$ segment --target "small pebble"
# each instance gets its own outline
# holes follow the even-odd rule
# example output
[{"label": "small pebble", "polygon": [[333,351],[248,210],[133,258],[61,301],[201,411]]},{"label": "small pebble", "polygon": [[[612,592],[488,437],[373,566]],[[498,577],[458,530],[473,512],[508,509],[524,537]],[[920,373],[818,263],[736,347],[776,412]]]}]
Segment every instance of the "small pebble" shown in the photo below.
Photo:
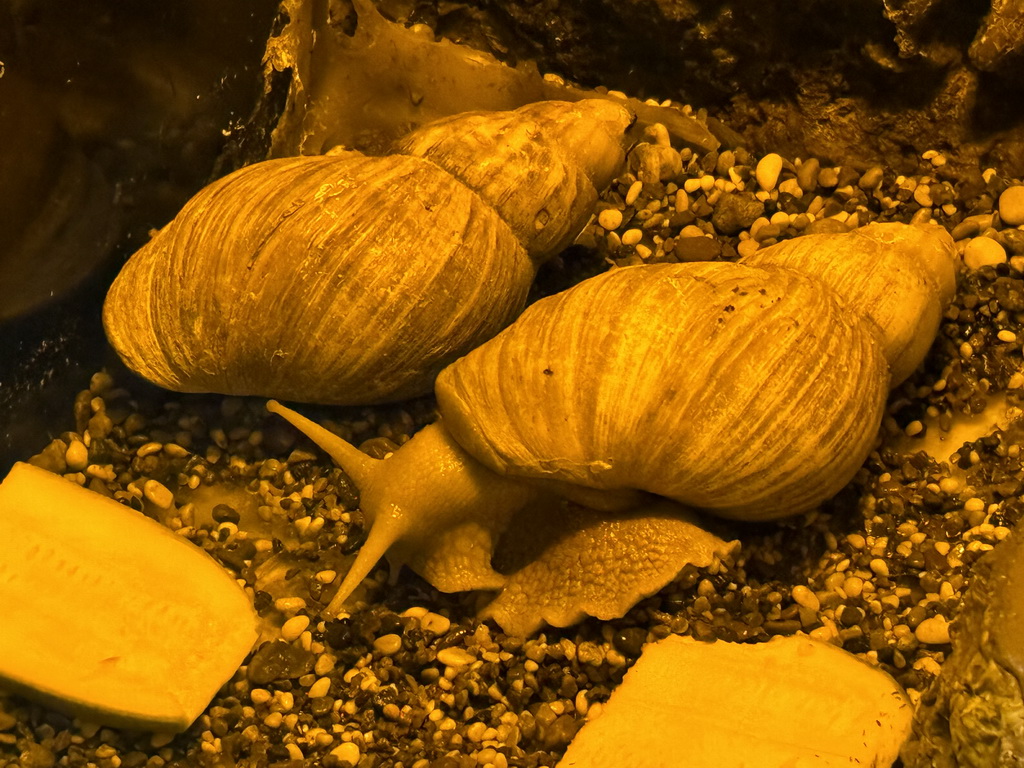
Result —
[{"label": "small pebble", "polygon": [[135,454],[141,458],[160,452],[163,447],[161,443],[154,441],[150,441],[139,447]]},{"label": "small pebble", "polygon": [[857,185],[864,190],[871,190],[876,188],[883,182],[884,170],[881,166],[873,166],[864,173],[860,178]]},{"label": "small pebble", "polygon": [[643,236],[643,231],[637,228],[633,228],[624,232],[621,237],[622,244],[626,246],[633,246],[640,242]]},{"label": "small pebble", "polygon": [[801,606],[813,611],[819,610],[820,606],[820,602],[816,595],[806,585],[797,585],[792,590],[792,596],[794,601]]},{"label": "small pebble", "polygon": [[337,571],[330,569],[326,569],[317,572],[315,576],[316,581],[322,584],[330,584],[337,578]]},{"label": "small pebble", "polygon": [[864,586],[864,581],[860,577],[854,576],[850,576],[845,579],[843,583],[843,591],[851,598],[855,598],[860,597],[863,592]]},{"label": "small pebble", "polygon": [[771,192],[777,185],[783,164],[783,159],[778,153],[768,153],[757,164],[755,171],[755,177],[761,189]]},{"label": "small pebble", "polygon": [[361,751],[357,744],[351,742],[344,742],[330,752],[330,755],[339,761],[344,761],[349,763],[354,766],[360,761],[361,755]]},{"label": "small pebble", "polygon": [[820,169],[820,162],[815,158],[807,158],[800,166],[797,170],[797,180],[801,188],[805,190],[814,190],[818,183],[818,176]]},{"label": "small pebble", "polygon": [[1002,192],[998,200],[998,207],[999,215],[1004,224],[1015,227],[1024,224],[1024,185],[1012,185]]},{"label": "small pebble", "polygon": [[625,196],[624,201],[627,206],[633,205],[635,203],[641,192],[643,187],[643,181],[637,180],[631,184]]},{"label": "small pebble", "polygon": [[336,665],[336,658],[330,654],[324,653],[317,657],[313,671],[320,676],[324,676],[333,670]]},{"label": "small pebble", "polygon": [[269,690],[262,688],[252,688],[249,695],[253,704],[257,705],[266,704],[271,700],[272,696],[271,692]]},{"label": "small pebble", "polygon": [[931,194],[929,185],[925,184],[920,184],[914,189],[913,196],[914,201],[924,208],[930,208],[933,204],[933,200]]},{"label": "small pebble", "polygon": [[963,260],[965,265],[971,269],[978,269],[984,266],[999,264],[1007,261],[1006,251],[1000,243],[993,239],[985,236],[970,239],[964,249]]},{"label": "small pebble", "polygon": [[970,513],[975,513],[984,511],[986,508],[986,503],[982,498],[976,497],[971,497],[964,502],[964,510]]},{"label": "small pebble", "polygon": [[427,612],[420,618],[420,625],[423,630],[432,632],[438,635],[442,635],[448,632],[452,622],[446,617],[436,613],[431,612]]},{"label": "small pebble", "polygon": [[822,187],[829,189],[835,187],[838,183],[839,173],[839,169],[831,167],[827,168],[821,169],[818,176],[818,184]]},{"label": "small pebble", "polygon": [[394,633],[390,633],[381,636],[375,639],[373,645],[375,650],[385,656],[391,656],[401,650],[402,644],[402,639],[400,635]]},{"label": "small pebble", "polygon": [[309,688],[308,695],[311,698],[320,698],[328,695],[330,689],[331,681],[329,677],[321,677]]},{"label": "small pebble", "polygon": [[298,638],[308,627],[310,623],[310,617],[303,615],[297,615],[287,620],[281,627],[281,638],[289,642]]},{"label": "small pebble", "polygon": [[759,249],[760,245],[755,239],[748,239],[740,242],[737,247],[737,251],[740,257],[743,258],[748,257]]},{"label": "small pebble", "polygon": [[274,605],[275,609],[288,616],[293,616],[306,607],[306,603],[304,599],[300,597],[282,597],[274,601]]},{"label": "small pebble", "polygon": [[143,486],[143,493],[146,499],[161,509],[167,509],[171,507],[174,501],[173,493],[162,484],[156,480],[150,479],[145,482]]},{"label": "small pebble", "polygon": [[82,471],[89,463],[88,449],[82,441],[76,439],[71,441],[65,453],[65,459],[67,466],[70,471]]},{"label": "small pebble", "polygon": [[804,193],[797,180],[793,178],[789,178],[778,184],[778,189],[781,194],[788,194],[796,198],[801,198]]},{"label": "small pebble", "polygon": [[598,224],[603,228],[607,230],[614,230],[621,226],[623,219],[623,215],[621,211],[614,208],[609,208],[602,211],[598,216]]},{"label": "small pebble", "polygon": [[250,682],[261,685],[282,679],[295,679],[311,671],[314,665],[314,657],[312,653],[289,642],[275,641],[263,645],[254,653],[246,669],[247,676]]},{"label": "small pebble", "polygon": [[906,425],[904,432],[909,438],[921,434],[924,430],[924,424],[919,420],[913,420]]},{"label": "small pebble", "polygon": [[923,620],[918,625],[914,632],[916,639],[923,644],[932,645],[940,645],[950,643],[949,626],[947,621],[942,615],[937,615]]},{"label": "small pebble", "polygon": [[455,646],[442,649],[437,654],[437,661],[442,664],[453,667],[460,667],[469,665],[476,661],[476,657],[471,653],[464,649]]}]

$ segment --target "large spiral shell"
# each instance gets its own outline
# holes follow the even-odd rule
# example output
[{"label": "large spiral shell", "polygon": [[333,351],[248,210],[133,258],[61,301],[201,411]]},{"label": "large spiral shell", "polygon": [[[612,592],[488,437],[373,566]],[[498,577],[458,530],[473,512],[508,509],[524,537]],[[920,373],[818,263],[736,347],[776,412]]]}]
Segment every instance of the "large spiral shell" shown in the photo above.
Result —
[{"label": "large spiral shell", "polygon": [[789,269],[725,263],[643,265],[615,270],[532,305],[514,325],[442,372],[435,387],[446,427],[463,447],[499,474],[597,489],[639,489],[735,518],[768,519],[807,511],[842,489],[863,462],[875,438],[888,388],[889,372],[876,326],[848,309],[822,281]]},{"label": "large spiral shell", "polygon": [[546,102],[508,113],[477,113],[421,129],[397,155],[370,158],[357,153],[271,160],[244,168],[202,189],[165,228],[129,259],[108,292],[103,321],[110,342],[128,366],[157,385],[177,391],[266,396],[327,404],[359,404],[401,399],[428,392],[436,374],[447,364],[507,326],[522,310],[537,265],[567,243],[585,225],[599,186],[609,183],[623,157],[620,143],[631,118],[626,110],[608,100]]}]

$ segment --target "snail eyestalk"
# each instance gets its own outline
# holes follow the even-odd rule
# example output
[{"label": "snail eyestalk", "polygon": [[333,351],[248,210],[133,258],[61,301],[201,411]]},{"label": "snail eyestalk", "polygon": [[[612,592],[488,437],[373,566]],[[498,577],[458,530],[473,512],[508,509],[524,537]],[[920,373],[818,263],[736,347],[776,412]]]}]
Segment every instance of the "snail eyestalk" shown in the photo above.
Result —
[{"label": "snail eyestalk", "polygon": [[[394,573],[407,564],[443,591],[457,591],[482,585],[497,589],[505,579],[491,568],[490,559],[496,539],[512,514],[537,496],[538,492],[519,482],[502,477],[483,466],[458,445],[440,422],[425,427],[387,459],[372,459],[341,438],[273,399],[267,403],[268,411],[280,415],[324,450],[359,486],[362,509],[370,526],[367,539],[324,613],[335,616],[350,595],[386,553]],[[459,545],[451,536],[457,530],[474,544],[465,548],[457,565],[439,555],[438,550]]]}]

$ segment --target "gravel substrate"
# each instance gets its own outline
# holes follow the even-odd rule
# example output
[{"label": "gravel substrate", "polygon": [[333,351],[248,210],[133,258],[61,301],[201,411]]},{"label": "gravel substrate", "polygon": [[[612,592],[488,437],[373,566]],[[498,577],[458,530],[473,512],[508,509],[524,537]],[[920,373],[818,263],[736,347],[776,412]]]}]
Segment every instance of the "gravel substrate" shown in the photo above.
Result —
[{"label": "gravel substrate", "polygon": [[[816,513],[777,524],[734,527],[743,546],[733,558],[704,569],[686,567],[674,582],[615,622],[591,621],[522,640],[475,620],[476,595],[439,595],[407,571],[391,586],[383,569],[356,595],[367,604],[346,618],[323,621],[318,615],[362,536],[357,489],[317,451],[255,400],[159,394],[125,374],[98,373],[75,401],[68,431],[45,447],[32,461],[150,514],[209,552],[248,585],[262,619],[265,641],[187,732],[174,737],[113,730],[72,719],[13,696],[0,698],[0,766],[289,766],[441,768],[554,766],[578,728],[595,715],[647,641],[673,633],[746,642],[803,631],[860,655],[890,672],[917,701],[950,652],[949,631],[975,562],[1008,535],[1024,509],[1019,426],[977,434],[943,463],[918,449],[939,430],[989,407],[1021,406],[1024,273],[1023,188],[991,169],[955,168],[951,156],[925,151],[912,175],[876,166],[834,168],[809,160],[728,150],[702,155],[666,146],[655,130],[648,146],[634,152],[630,172],[610,188],[581,241],[589,250],[579,272],[644,262],[732,259],[784,238],[807,232],[844,230],[876,220],[937,221],[953,233],[968,265],[925,367],[893,393],[878,447],[850,487]],[[320,414],[341,434],[380,457],[433,417],[433,402],[424,399],[399,408],[323,410]]]}]

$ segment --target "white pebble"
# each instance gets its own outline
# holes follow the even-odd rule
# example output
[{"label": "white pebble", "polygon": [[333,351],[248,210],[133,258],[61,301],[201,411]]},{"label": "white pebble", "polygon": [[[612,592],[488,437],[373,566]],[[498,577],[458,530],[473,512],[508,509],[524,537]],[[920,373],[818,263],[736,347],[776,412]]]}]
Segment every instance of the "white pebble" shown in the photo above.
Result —
[{"label": "white pebble", "polygon": [[308,627],[310,623],[310,617],[303,615],[298,615],[289,619],[282,625],[281,632],[282,639],[289,641],[297,639]]},{"label": "white pebble", "polygon": [[442,664],[453,667],[459,667],[471,665],[477,658],[471,653],[464,649],[453,646],[444,648],[437,653],[437,661]]},{"label": "white pebble", "polygon": [[433,612],[426,612],[420,619],[420,625],[422,630],[432,632],[438,635],[443,635],[450,629],[451,623],[447,617]]},{"label": "white pebble", "polygon": [[71,441],[65,453],[65,461],[70,471],[82,471],[89,463],[88,449],[82,441],[76,439]]},{"label": "white pebble", "polygon": [[330,677],[321,677],[309,688],[308,695],[309,698],[320,698],[328,695],[331,683]]},{"label": "white pebble", "polygon": [[402,646],[402,640],[401,636],[395,633],[389,633],[376,638],[373,643],[374,649],[386,656],[391,656],[401,650]]},{"label": "white pebble", "polygon": [[151,479],[145,482],[143,486],[143,493],[145,498],[161,509],[167,509],[171,507],[174,500],[172,492],[159,482]]},{"label": "white pebble", "polygon": [[635,228],[628,230],[622,234],[621,239],[622,244],[626,246],[633,246],[640,242],[643,236],[642,230]]},{"label": "white pebble", "polygon": [[1005,250],[1001,244],[992,238],[982,236],[973,238],[966,245],[963,256],[964,264],[971,269],[978,269],[984,266],[999,264],[1007,262],[1007,256]]},{"label": "white pebble", "polygon": [[139,447],[136,452],[136,455],[141,458],[160,452],[163,446],[160,442],[150,441]]},{"label": "white pebble", "polygon": [[1004,224],[1011,226],[1018,226],[1024,223],[1024,185],[1015,185],[1009,187],[1001,193],[998,202],[999,215]]},{"label": "white pebble", "polygon": [[793,587],[792,592],[792,596],[795,602],[803,607],[816,612],[820,607],[820,602],[816,595],[807,587],[803,585],[798,585]]},{"label": "white pebble", "polygon": [[623,215],[620,210],[613,208],[602,210],[598,216],[598,224],[606,230],[614,230],[621,226],[623,219]]},{"label": "white pebble", "polygon": [[863,594],[864,586],[864,581],[860,577],[854,576],[850,576],[845,579],[843,583],[843,590],[849,598],[856,598]]},{"label": "white pebble", "polygon": [[740,242],[737,246],[737,252],[741,258],[746,258],[758,250],[760,245],[757,241],[751,238]]},{"label": "white pebble", "polygon": [[700,178],[692,177],[684,180],[683,188],[685,192],[691,194],[696,192],[701,189],[701,182]]},{"label": "white pebble", "polygon": [[761,189],[769,192],[774,189],[778,181],[783,165],[783,159],[778,153],[770,153],[762,157],[757,164],[755,171],[755,177]]},{"label": "white pebble", "polygon": [[799,198],[803,196],[804,192],[795,178],[791,178],[783,181],[778,185],[779,193],[789,194],[796,198]]},{"label": "white pebble", "polygon": [[331,751],[330,755],[340,762],[344,761],[354,765],[358,763],[361,757],[361,752],[357,744],[351,741],[343,743]]},{"label": "white pebble", "polygon": [[938,645],[945,644],[950,642],[949,627],[947,620],[941,615],[937,615],[923,620],[918,625],[914,633],[917,640],[923,644],[932,645]]},{"label": "white pebble", "polygon": [[986,504],[984,500],[978,497],[971,497],[965,501],[964,506],[965,511],[970,512],[980,512],[986,509]]},{"label": "white pebble", "polygon": [[264,704],[270,701],[272,697],[272,695],[269,690],[260,688],[255,688],[250,691],[250,699],[252,703],[257,705]]},{"label": "white pebble", "polygon": [[633,205],[641,193],[643,186],[643,182],[637,179],[629,188],[624,199],[626,205]]},{"label": "white pebble", "polygon": [[293,616],[306,607],[306,603],[304,599],[300,597],[283,597],[275,600],[274,605],[275,609],[286,615]]}]

